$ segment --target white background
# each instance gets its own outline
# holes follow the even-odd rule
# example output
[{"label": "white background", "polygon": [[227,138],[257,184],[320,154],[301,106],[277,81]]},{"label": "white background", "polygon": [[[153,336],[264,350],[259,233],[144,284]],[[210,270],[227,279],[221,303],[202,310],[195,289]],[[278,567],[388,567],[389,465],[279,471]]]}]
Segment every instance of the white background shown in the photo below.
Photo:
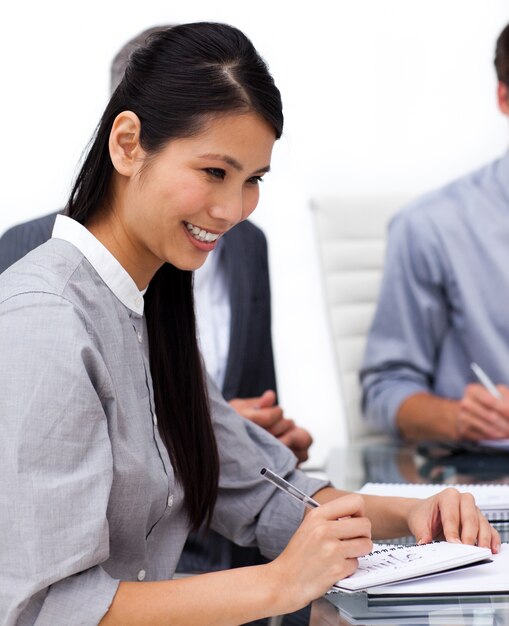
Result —
[{"label": "white background", "polygon": [[492,63],[495,39],[509,19],[508,0],[315,0],[311,2],[280,0],[230,0],[169,2],[164,0],[79,2],[51,1],[4,3],[0,13],[1,126],[0,173],[0,232],[18,222],[56,210],[64,205],[77,162],[98,120],[108,95],[109,63],[121,44],[146,27],[167,23],[202,20],[227,21],[245,31],[268,62],[283,95],[286,119],[285,135],[277,147],[254,219],[266,231],[270,245],[274,318],[273,328],[281,401],[287,412],[315,434],[311,463],[321,463],[329,446],[343,441],[344,433],[341,403],[328,336],[308,202],[315,194],[421,193],[478,166],[504,152],[507,142],[507,127],[495,104],[496,83]]}]

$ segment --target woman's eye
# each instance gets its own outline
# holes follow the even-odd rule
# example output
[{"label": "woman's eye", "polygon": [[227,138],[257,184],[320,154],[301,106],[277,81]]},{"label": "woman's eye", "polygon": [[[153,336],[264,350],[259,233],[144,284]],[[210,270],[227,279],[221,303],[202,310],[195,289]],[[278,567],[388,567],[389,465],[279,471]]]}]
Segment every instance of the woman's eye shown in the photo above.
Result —
[{"label": "woman's eye", "polygon": [[210,175],[215,178],[217,178],[222,180],[224,179],[226,174],[225,170],[218,168],[206,168],[205,171]]},{"label": "woman's eye", "polygon": [[247,181],[249,184],[253,184],[256,185],[264,181],[262,176],[252,176],[254,177],[250,177]]}]

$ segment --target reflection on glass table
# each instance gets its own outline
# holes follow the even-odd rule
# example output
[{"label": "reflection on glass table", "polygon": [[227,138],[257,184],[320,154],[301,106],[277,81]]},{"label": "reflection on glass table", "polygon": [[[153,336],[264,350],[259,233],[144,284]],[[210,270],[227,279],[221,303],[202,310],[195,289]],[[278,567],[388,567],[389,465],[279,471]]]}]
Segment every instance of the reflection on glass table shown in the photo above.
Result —
[{"label": "reflection on glass table", "polygon": [[357,490],[366,482],[467,484],[472,483],[509,483],[509,451],[481,448],[472,444],[452,445],[431,442],[417,445],[405,444],[394,440],[380,439],[368,439],[362,442],[353,443],[343,448],[333,448],[326,463],[326,469],[329,476],[338,487]]},{"label": "reflection on glass table", "polygon": [[[332,450],[326,464],[326,473],[336,487],[352,491],[358,490],[368,482],[431,484],[444,483],[452,486],[459,484],[509,484],[509,451],[479,447],[474,444],[450,445],[430,442],[418,445],[405,444],[394,440],[378,438],[351,444],[344,448],[336,448]],[[495,524],[501,534],[503,541],[509,541],[509,521]]]}]

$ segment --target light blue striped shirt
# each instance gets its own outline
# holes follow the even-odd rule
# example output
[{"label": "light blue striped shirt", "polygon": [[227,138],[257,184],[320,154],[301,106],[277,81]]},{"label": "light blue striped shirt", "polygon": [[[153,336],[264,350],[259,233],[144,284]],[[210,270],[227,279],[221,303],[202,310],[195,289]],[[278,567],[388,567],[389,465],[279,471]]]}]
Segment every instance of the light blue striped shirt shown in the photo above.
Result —
[{"label": "light blue striped shirt", "polygon": [[395,417],[402,402],[412,394],[427,392],[453,399],[461,398],[466,385],[475,381],[469,366],[475,360],[495,382],[509,384],[509,183],[509,153],[502,158],[465,177],[423,197],[399,213],[390,223],[386,262],[377,311],[369,335],[361,374],[364,414],[370,424],[384,431],[395,432]]}]

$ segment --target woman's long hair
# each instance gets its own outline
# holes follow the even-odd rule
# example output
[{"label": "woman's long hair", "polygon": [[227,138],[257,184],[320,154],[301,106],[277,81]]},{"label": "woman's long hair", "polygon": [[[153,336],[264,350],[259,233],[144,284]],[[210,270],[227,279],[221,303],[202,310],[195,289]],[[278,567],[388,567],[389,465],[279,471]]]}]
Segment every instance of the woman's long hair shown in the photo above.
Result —
[{"label": "woman's long hair", "polygon": [[[274,128],[276,139],[281,136],[283,124],[281,98],[266,65],[246,36],[234,27],[213,23],[195,23],[172,27],[153,34],[130,57],[124,77],[113,94],[93,137],[86,157],[73,187],[67,207],[67,214],[84,225],[99,210],[106,210],[113,169],[108,147],[109,137],[114,120],[124,110],[134,111],[141,121],[140,142],[149,157],[157,153],[171,140],[195,135],[212,116],[223,113],[256,112]],[[167,448],[177,477],[184,489],[186,506],[192,526],[196,528],[204,521],[209,524],[217,496],[219,468],[217,447],[213,431],[201,358],[197,344],[191,272],[180,270],[166,262],[155,274],[145,295],[145,307],[149,338],[150,360],[159,430]]]}]

